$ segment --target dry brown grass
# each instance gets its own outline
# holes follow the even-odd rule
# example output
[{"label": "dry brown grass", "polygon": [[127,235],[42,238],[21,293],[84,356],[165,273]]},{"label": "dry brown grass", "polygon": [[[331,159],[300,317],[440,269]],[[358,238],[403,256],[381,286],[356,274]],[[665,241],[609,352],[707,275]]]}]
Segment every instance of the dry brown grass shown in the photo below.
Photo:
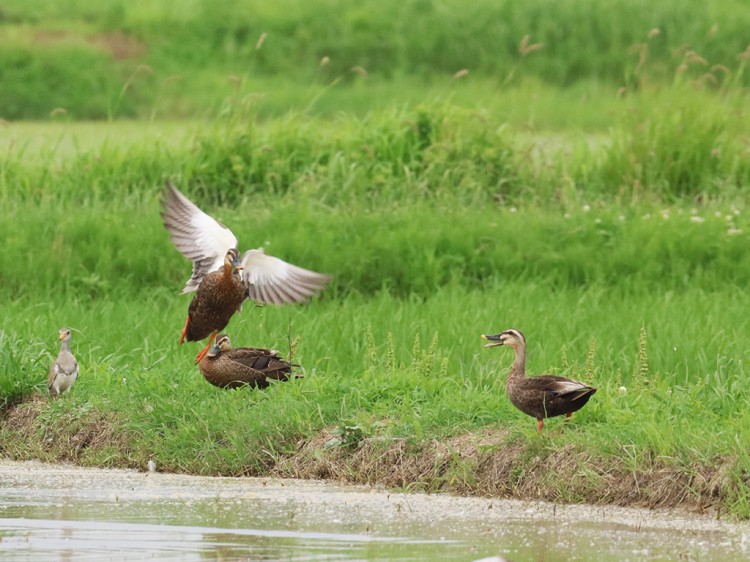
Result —
[{"label": "dry brown grass", "polygon": [[79,415],[68,413],[56,420],[54,424],[46,424],[39,419],[49,398],[41,394],[32,394],[20,403],[6,410],[0,422],[0,433],[4,438],[0,444],[0,454],[16,460],[38,459],[48,461],[88,464],[94,459],[99,459],[100,452],[121,451],[119,462],[113,459],[115,464],[121,465],[125,462],[124,453],[128,450],[127,436],[122,432],[117,430],[117,420],[94,411]]},{"label": "dry brown grass", "polygon": [[300,445],[297,453],[279,462],[273,470],[274,475],[287,477],[329,479],[352,483],[380,484],[387,487],[452,492],[479,496],[648,507],[685,507],[702,510],[717,505],[726,486],[731,459],[715,466],[679,466],[670,459],[648,458],[633,472],[618,458],[597,458],[571,445],[555,450],[545,447],[533,450],[523,442],[508,443],[507,431],[489,430],[476,434],[467,434],[442,442],[413,445],[404,440],[382,441],[366,441],[354,451],[339,447],[326,449],[324,445],[334,436],[329,430]]},{"label": "dry brown grass", "polygon": [[[597,457],[570,444],[558,449],[549,441],[531,442],[512,438],[506,430],[496,429],[462,435],[440,442],[415,443],[404,439],[364,439],[356,447],[326,446],[336,436],[331,428],[299,443],[295,453],[268,467],[268,475],[376,485],[413,491],[441,491],[490,497],[542,500],[567,503],[607,504],[653,508],[680,507],[701,510],[719,508],[723,496],[732,490],[732,472],[737,459],[723,459],[712,466],[698,463],[680,464],[674,459],[644,455],[634,470],[618,457]],[[102,455],[106,455],[108,466],[134,466],[127,434],[117,430],[117,421],[93,411],[82,414],[67,413],[51,427],[39,419],[48,397],[36,394],[5,411],[0,423],[0,455],[19,460],[33,459],[84,464],[101,464]]]}]

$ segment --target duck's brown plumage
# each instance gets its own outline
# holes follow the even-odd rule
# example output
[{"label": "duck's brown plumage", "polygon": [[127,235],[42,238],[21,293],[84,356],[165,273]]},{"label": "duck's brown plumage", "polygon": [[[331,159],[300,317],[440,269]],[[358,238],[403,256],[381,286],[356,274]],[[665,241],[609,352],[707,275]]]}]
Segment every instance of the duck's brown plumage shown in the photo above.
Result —
[{"label": "duck's brown plumage", "polygon": [[525,375],[526,352],[526,340],[519,330],[510,329],[495,335],[483,335],[482,337],[490,341],[485,347],[504,345],[512,347],[515,353],[515,360],[506,382],[506,390],[511,401],[519,410],[537,419],[539,432],[543,428],[543,419],[563,415],[567,417],[584,406],[597,389],[573,379],[552,375],[544,375],[529,377]]},{"label": "duck's brown plumage", "polygon": [[231,263],[238,258],[237,250],[231,250],[227,253],[225,265],[220,269],[204,276],[189,306],[187,319],[181,343],[185,339],[189,341],[198,341],[226,328],[233,314],[241,309],[242,304],[246,297],[246,289],[240,278],[239,271]]},{"label": "duck's brown plumage", "polygon": [[264,388],[269,386],[271,380],[285,381],[290,378],[293,365],[279,356],[277,351],[268,349],[243,347],[237,348],[232,348],[229,337],[222,334],[217,337],[215,345],[211,349],[199,362],[199,367],[205,379],[214,386],[225,388],[234,388],[242,386],[249,386],[255,388]]}]

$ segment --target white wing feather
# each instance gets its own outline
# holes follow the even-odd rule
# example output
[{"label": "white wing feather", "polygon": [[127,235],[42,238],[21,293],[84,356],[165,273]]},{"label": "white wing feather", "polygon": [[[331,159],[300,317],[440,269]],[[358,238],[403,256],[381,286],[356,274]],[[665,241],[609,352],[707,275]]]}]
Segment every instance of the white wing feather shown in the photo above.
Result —
[{"label": "white wing feather", "polygon": [[570,379],[566,381],[555,381],[554,386],[554,391],[561,395],[566,394],[573,393],[590,388],[589,386],[578,381]]},{"label": "white wing feather", "polygon": [[162,217],[171,239],[178,251],[193,262],[193,272],[182,293],[195,291],[206,274],[219,268],[223,264],[225,255],[230,248],[237,248],[237,240],[231,230],[214,219],[199,208],[172,185],[168,183],[162,201],[163,212]]},{"label": "white wing feather", "polygon": [[261,249],[256,249],[245,252],[242,261],[243,266],[242,277],[248,292],[248,297],[257,302],[268,304],[285,304],[305,301],[320,291],[330,279],[328,276],[299,267],[267,254]]}]

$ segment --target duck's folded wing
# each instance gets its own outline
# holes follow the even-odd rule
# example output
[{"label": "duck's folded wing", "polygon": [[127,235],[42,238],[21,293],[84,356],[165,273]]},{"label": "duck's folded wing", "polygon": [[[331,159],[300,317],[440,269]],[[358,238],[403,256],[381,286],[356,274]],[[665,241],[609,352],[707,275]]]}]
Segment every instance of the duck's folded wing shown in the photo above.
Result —
[{"label": "duck's folded wing", "polygon": [[51,388],[59,372],[59,366],[56,360],[51,366],[48,378],[48,388]]},{"label": "duck's folded wing", "polygon": [[275,353],[268,349],[256,348],[233,348],[228,354],[227,360],[231,361],[235,364],[240,364],[246,367],[256,370],[262,370],[267,368],[272,360],[276,359]]},{"label": "duck's folded wing", "polygon": [[[231,356],[230,361],[237,366],[236,369],[241,370],[244,368],[256,372],[264,377],[275,379],[280,379],[287,378],[291,371],[292,365],[277,355],[277,352],[273,350],[253,348],[236,348],[231,350]],[[249,371],[242,371],[246,373]]]},{"label": "duck's folded wing", "polygon": [[593,388],[577,380],[554,376],[548,376],[546,385],[545,386],[545,390],[552,393],[557,396],[567,396],[574,400],[591,392]]},{"label": "duck's folded wing", "polygon": [[255,301],[266,304],[283,304],[303,302],[321,291],[330,280],[329,276],[315,272],[293,265],[273,256],[268,255],[261,249],[256,249],[245,252],[242,261],[243,268],[242,277],[247,289],[248,297]]},{"label": "duck's folded wing", "polygon": [[221,267],[227,251],[237,247],[237,239],[229,229],[201,210],[168,181],[162,199],[162,217],[170,238],[180,253],[193,262],[192,275],[182,292],[195,291],[206,274]]}]

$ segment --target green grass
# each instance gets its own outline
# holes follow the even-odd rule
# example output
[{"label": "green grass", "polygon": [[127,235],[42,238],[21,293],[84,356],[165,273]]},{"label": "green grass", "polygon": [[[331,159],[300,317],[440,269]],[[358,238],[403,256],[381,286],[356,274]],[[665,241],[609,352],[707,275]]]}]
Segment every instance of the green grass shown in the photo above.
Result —
[{"label": "green grass", "polygon": [[[338,434],[351,455],[371,438],[404,439],[417,454],[435,440],[502,429],[499,447],[524,447],[529,462],[571,450],[584,451],[596,460],[647,473],[659,462],[688,474],[724,466],[720,501],[739,517],[750,514],[745,475],[748,468],[747,313],[748,170],[741,133],[749,123],[741,90],[715,95],[678,85],[618,100],[610,135],[590,138],[577,131],[548,135],[524,131],[494,114],[441,102],[331,118],[296,113],[262,120],[247,108],[211,122],[144,126],[143,135],[132,124],[12,126],[17,139],[0,158],[0,200],[6,219],[0,222],[0,300],[0,400],[8,405],[44,387],[61,326],[75,327],[72,348],[82,367],[80,382],[60,400],[19,405],[14,413],[37,407],[38,417],[25,429],[0,423],[0,454],[17,458],[70,459],[89,464],[142,467],[151,454],[163,469],[212,474],[265,474],[317,436]],[[259,391],[221,391],[205,383],[192,361],[199,345],[176,345],[190,297],[178,295],[191,267],[171,246],[159,216],[159,197],[165,177],[171,177],[205,209],[235,230],[243,248],[261,246],[290,262],[335,275],[331,287],[311,305],[292,307],[247,307],[227,328],[235,344],[276,347],[302,365],[306,377]],[[555,419],[540,440],[533,420],[514,409],[504,394],[504,378],[512,359],[509,349],[483,349],[479,335],[512,327],[523,330],[529,342],[529,373],[552,372],[581,378],[601,389],[562,434]],[[459,458],[450,470],[418,486],[472,479],[471,464]],[[577,501],[602,497],[595,486],[583,497],[572,479],[564,500]],[[320,447],[319,456],[339,451]],[[521,483],[524,464],[514,472]]]},{"label": "green grass", "polygon": [[[153,118],[192,118],[220,113],[231,94],[244,93],[274,115],[307,108],[328,112],[340,109],[363,112],[384,107],[382,102],[408,103],[453,91],[460,97],[465,94],[457,82],[473,83],[489,94],[528,81],[577,90],[582,84],[608,91],[636,92],[653,84],[694,83],[714,91],[745,82],[748,12],[740,0],[665,0],[657,5],[643,0],[619,0],[596,6],[585,0],[542,0],[532,3],[490,0],[473,2],[413,0],[352,3],[341,0],[264,2],[257,0],[230,1],[141,1],[107,0],[92,4],[78,0],[57,1],[53,7],[23,0],[6,0],[0,30],[0,116],[4,119],[43,119],[60,110],[74,119]],[[328,88],[339,92],[315,100]]]},{"label": "green grass", "polygon": [[[57,432],[75,434],[77,426],[71,422],[100,412],[127,436],[128,446],[103,459],[100,447],[83,451],[80,463],[140,466],[152,454],[163,469],[213,474],[263,473],[298,447],[298,440],[330,427],[357,427],[361,437],[398,437],[418,444],[489,428],[503,428],[532,447],[537,439],[534,421],[512,408],[504,394],[504,376],[512,360],[510,350],[484,350],[478,334],[514,327],[524,330],[529,340],[529,371],[576,375],[601,388],[588,407],[577,414],[571,431],[556,435],[557,421],[547,423],[549,451],[572,444],[601,457],[620,458],[625,451],[636,455],[632,470],[644,467],[642,455],[668,458],[678,466],[708,465],[736,454],[738,446],[747,447],[747,350],[745,345],[747,296],[735,289],[710,293],[692,288],[669,294],[635,293],[600,286],[554,290],[547,284],[497,281],[478,291],[451,283],[422,298],[397,299],[385,292],[369,297],[355,296],[324,300],[306,307],[247,309],[228,328],[235,341],[276,347],[288,354],[289,337],[298,340],[294,358],[304,366],[305,378],[257,392],[222,392],[205,383],[191,360],[198,345],[179,348],[176,341],[187,300],[156,289],[144,291],[136,301],[123,298],[36,303],[28,299],[8,306],[3,330],[13,342],[3,349],[4,356],[28,357],[6,378],[26,387],[44,385],[47,364],[38,358],[41,340],[52,355],[58,323],[78,327],[72,347],[82,366],[82,377],[71,393],[43,408],[38,424],[66,422]],[[6,432],[3,453],[55,459],[54,448],[42,443],[19,443]],[[646,360],[638,344],[642,326],[646,331]],[[588,360],[594,339],[595,357]]]}]

